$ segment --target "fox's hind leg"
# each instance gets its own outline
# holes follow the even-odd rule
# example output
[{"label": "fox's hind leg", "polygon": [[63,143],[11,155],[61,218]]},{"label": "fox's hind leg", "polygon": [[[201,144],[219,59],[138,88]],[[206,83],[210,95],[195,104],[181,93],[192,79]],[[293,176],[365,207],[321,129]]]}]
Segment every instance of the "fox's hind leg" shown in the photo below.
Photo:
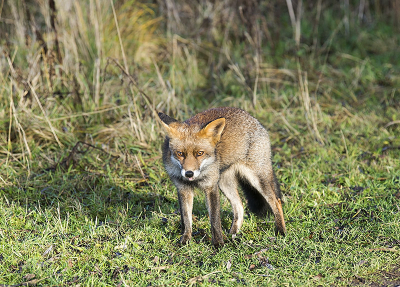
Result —
[{"label": "fox's hind leg", "polygon": [[285,223],[280,196],[281,196],[280,190],[276,179],[272,169],[265,175],[267,176],[260,177],[260,181],[262,189],[260,192],[267,202],[271,209],[274,215],[275,219],[275,223],[276,229],[280,234],[285,235],[286,231]]},{"label": "fox's hind leg", "polygon": [[235,171],[232,167],[222,173],[220,177],[219,186],[221,190],[231,203],[233,211],[233,219],[229,234],[232,234],[232,238],[235,238],[241,227],[243,223],[244,210],[242,202],[238,192],[237,185],[237,181]]}]

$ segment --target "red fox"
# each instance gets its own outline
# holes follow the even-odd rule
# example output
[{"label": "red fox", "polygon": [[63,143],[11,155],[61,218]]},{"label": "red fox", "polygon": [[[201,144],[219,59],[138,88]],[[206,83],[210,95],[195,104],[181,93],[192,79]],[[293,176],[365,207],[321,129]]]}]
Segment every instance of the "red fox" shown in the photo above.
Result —
[{"label": "red fox", "polygon": [[270,143],[268,133],[259,121],[241,109],[229,107],[210,109],[198,114],[182,123],[162,113],[158,114],[166,131],[167,135],[162,149],[163,153],[163,162],[167,172],[177,189],[181,216],[182,231],[181,244],[187,243],[191,239],[192,233],[192,213],[194,188],[201,188],[204,192],[211,225],[212,243],[216,246],[224,244],[220,215],[220,189],[230,202],[233,210],[233,221],[229,232],[233,238],[237,235],[243,223],[244,210],[242,202],[238,192],[238,185],[242,188],[244,194],[247,199],[249,209],[260,216],[271,210],[274,215],[276,229],[280,234],[285,235],[286,230],[281,201],[281,194],[278,183],[272,168]]}]

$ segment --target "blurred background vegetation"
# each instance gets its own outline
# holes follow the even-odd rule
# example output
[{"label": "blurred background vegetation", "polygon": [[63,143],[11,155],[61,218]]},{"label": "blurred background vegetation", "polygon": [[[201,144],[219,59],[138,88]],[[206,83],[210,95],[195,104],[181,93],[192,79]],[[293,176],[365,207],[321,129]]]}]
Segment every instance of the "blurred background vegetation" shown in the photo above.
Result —
[{"label": "blurred background vegetation", "polygon": [[155,1],[116,0],[110,1],[90,0],[82,1],[62,0],[2,0],[0,4],[0,144],[1,164],[15,161],[29,168],[34,148],[51,150],[65,146],[70,147],[79,140],[109,148],[118,154],[127,145],[135,145],[142,149],[150,149],[154,141],[161,138],[155,112],[163,111],[182,120],[204,109],[217,106],[235,106],[243,108],[255,115],[275,134],[275,140],[299,144],[317,142],[323,146],[330,141],[327,137],[340,130],[342,121],[353,128],[363,121],[397,130],[400,95],[397,90],[400,84],[399,69],[400,1],[368,0],[315,1],[289,0],[262,1],[250,0],[198,1],[163,0]]}]

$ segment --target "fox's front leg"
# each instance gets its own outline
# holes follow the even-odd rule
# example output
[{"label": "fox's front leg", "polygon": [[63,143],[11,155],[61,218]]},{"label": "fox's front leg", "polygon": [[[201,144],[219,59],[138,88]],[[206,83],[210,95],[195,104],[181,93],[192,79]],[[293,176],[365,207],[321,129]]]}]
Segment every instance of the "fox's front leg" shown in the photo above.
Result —
[{"label": "fox's front leg", "polygon": [[187,243],[191,238],[192,234],[192,220],[193,198],[194,194],[193,192],[193,188],[192,188],[188,186],[179,186],[178,189],[178,196],[180,208],[181,220],[182,232],[182,236],[179,243],[183,244]]},{"label": "fox's front leg", "polygon": [[232,236],[232,239],[234,239],[238,233],[243,223],[244,211],[243,205],[238,192],[237,187],[236,171],[234,167],[226,169],[221,175],[219,182],[219,186],[221,190],[231,203],[233,211],[233,219],[231,227],[229,232]]},{"label": "fox's front leg", "polygon": [[218,247],[224,244],[221,224],[220,211],[220,196],[218,188],[216,184],[214,187],[206,189],[205,191],[206,203],[209,214],[211,226],[212,240],[213,245]]}]

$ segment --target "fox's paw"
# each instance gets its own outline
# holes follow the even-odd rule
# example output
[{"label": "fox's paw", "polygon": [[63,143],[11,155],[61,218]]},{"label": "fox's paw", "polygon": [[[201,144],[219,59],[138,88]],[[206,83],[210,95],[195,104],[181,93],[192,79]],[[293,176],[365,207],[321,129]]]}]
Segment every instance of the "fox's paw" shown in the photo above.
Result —
[{"label": "fox's paw", "polygon": [[231,234],[231,235],[232,240],[236,240],[235,239],[237,235],[238,234]]},{"label": "fox's paw", "polygon": [[229,232],[230,235],[232,235],[233,240],[237,235],[239,232],[239,228],[236,226],[232,226]]},{"label": "fox's paw", "polygon": [[224,241],[223,240],[216,242],[212,241],[212,245],[213,244],[215,248],[220,248],[224,246]]},{"label": "fox's paw", "polygon": [[222,247],[224,245],[224,241],[222,236],[217,236],[219,237],[213,237],[212,240],[212,244],[217,248]]},{"label": "fox's paw", "polygon": [[191,235],[189,234],[184,234],[181,236],[180,243],[181,244],[186,244],[190,241],[191,237]]},{"label": "fox's paw", "polygon": [[279,235],[285,236],[287,232],[286,233],[286,228],[285,223],[283,218],[276,218],[275,223],[275,233],[277,234],[281,234]]},{"label": "fox's paw", "polygon": [[275,229],[275,233],[283,236],[286,236],[286,227],[281,225],[277,225]]},{"label": "fox's paw", "polygon": [[230,232],[229,230],[229,235],[230,235],[232,240],[236,240],[234,239],[238,236],[238,232],[239,233],[237,229],[233,230],[233,228],[231,228]]}]

